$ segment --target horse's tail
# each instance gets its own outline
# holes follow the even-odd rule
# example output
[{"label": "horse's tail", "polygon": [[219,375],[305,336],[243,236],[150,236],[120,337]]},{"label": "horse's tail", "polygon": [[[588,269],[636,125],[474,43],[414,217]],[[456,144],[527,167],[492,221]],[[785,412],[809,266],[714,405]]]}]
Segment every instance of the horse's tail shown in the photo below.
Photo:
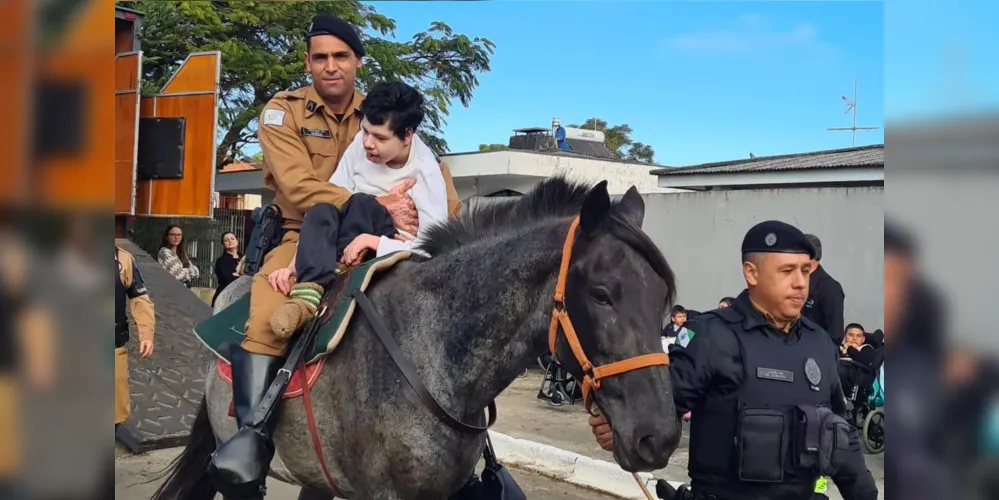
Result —
[{"label": "horse's tail", "polygon": [[207,402],[203,399],[191,429],[188,442],[183,452],[168,465],[156,479],[167,477],[150,500],[213,500],[217,492],[211,483],[208,473],[208,468],[212,454],[216,448],[216,439],[208,415]]}]

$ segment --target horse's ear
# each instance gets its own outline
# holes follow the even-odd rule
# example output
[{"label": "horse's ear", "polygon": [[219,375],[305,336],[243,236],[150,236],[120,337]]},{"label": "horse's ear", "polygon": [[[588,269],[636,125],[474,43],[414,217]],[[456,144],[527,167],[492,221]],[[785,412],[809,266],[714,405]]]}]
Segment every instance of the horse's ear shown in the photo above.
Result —
[{"label": "horse's ear", "polygon": [[629,222],[633,224],[636,228],[641,228],[644,218],[645,205],[643,200],[636,187],[632,186],[625,194],[617,205],[617,210],[620,215]]},{"label": "horse's ear", "polygon": [[607,188],[607,181],[601,181],[588,193],[583,203],[580,215],[580,228],[586,233],[593,233],[606,221],[610,208],[610,197]]}]

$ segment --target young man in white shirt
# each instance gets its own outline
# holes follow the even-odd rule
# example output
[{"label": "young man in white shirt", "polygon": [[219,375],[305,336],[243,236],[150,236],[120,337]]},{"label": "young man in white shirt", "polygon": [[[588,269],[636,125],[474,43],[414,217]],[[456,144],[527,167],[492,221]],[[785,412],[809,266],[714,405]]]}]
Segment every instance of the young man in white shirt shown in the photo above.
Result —
[{"label": "young man in white shirt", "polygon": [[[423,97],[414,88],[403,83],[393,82],[378,85],[368,93],[361,106],[361,129],[345,152],[330,181],[354,194],[340,210],[329,204],[317,204],[306,213],[300,235],[297,254],[288,267],[272,274],[269,279],[274,288],[289,295],[288,301],[277,309],[271,317],[271,326],[276,335],[288,336],[314,317],[325,288],[335,278],[337,262],[348,267],[361,264],[372,251],[379,257],[398,251],[414,250],[430,227],[448,218],[447,188],[436,157],[415,132],[424,118]],[[419,215],[419,230],[415,236],[396,229],[388,212],[374,198],[392,192],[409,195]],[[291,285],[291,276],[298,276],[298,282]]]}]

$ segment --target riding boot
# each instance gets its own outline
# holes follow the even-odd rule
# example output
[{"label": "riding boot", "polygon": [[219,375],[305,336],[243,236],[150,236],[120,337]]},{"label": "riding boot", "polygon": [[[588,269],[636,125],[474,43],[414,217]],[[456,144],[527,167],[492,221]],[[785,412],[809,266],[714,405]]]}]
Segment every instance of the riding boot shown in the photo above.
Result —
[{"label": "riding boot", "polygon": [[212,456],[209,471],[213,485],[226,499],[241,500],[254,500],[263,498],[265,491],[265,482],[274,453],[272,434],[276,420],[273,410],[265,421],[254,424],[253,417],[260,407],[263,399],[283,360],[277,357],[247,352],[237,345],[231,349],[233,400],[237,423],[239,430],[233,437],[219,447]]},{"label": "riding boot", "polygon": [[449,497],[448,500],[487,500],[483,484],[480,478],[475,474],[473,474],[460,490]]},{"label": "riding boot", "polygon": [[308,282],[300,282],[293,285],[290,291],[288,299],[272,313],[270,320],[272,331],[280,338],[288,338],[315,317],[324,292],[324,287],[316,283]]}]

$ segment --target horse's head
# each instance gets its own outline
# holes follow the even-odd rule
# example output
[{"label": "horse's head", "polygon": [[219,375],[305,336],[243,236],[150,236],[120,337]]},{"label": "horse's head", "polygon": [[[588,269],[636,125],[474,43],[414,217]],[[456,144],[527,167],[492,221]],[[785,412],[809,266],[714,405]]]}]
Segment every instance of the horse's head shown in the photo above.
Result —
[{"label": "horse's head", "polygon": [[[627,471],[652,470],[664,467],[680,442],[681,428],[674,404],[668,367],[663,364],[639,363],[657,358],[649,354],[662,354],[660,331],[663,314],[675,295],[675,278],[663,255],[641,229],[645,209],[643,200],[634,187],[618,202],[612,204],[605,182],[601,182],[588,193],[580,211],[565,286],[565,308],[583,353],[594,368],[631,359],[635,362],[615,365],[627,371],[600,379],[591,396],[614,430],[614,458]],[[562,327],[558,333],[556,349],[560,360],[579,379],[585,374]]]}]

